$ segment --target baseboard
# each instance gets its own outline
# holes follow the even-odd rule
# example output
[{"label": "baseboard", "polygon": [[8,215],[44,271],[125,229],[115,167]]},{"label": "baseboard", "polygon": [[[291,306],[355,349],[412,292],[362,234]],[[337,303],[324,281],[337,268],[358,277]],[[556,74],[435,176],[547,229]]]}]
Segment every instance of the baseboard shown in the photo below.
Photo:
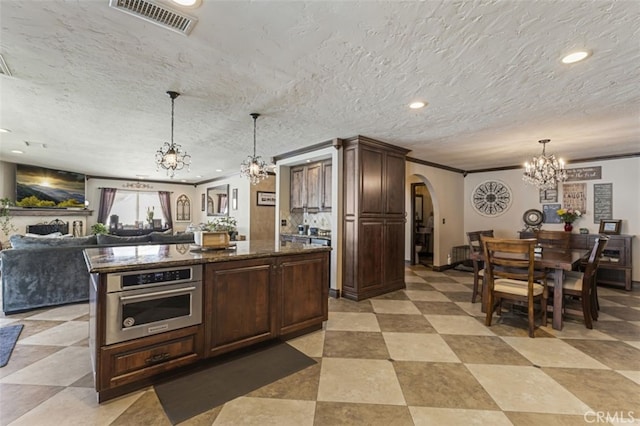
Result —
[{"label": "baseboard", "polygon": [[333,298],[340,298],[340,290],[338,289],[334,289],[330,288],[329,291],[329,296]]}]

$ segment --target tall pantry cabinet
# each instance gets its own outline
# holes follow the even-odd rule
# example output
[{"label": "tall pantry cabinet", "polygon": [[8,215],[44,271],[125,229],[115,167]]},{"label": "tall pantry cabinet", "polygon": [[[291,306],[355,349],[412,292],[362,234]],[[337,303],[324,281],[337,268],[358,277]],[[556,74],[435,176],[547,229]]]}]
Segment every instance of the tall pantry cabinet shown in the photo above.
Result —
[{"label": "tall pantry cabinet", "polygon": [[360,136],[343,140],[343,194],[344,198],[343,249],[343,275],[342,296],[354,300],[360,300],[404,288],[404,246],[406,215],[405,210],[405,158],[409,150]]}]

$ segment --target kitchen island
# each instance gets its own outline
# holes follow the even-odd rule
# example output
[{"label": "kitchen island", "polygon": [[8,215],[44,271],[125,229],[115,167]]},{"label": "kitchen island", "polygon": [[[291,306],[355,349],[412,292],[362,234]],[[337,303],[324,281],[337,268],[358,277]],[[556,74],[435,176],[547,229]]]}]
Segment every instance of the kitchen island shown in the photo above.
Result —
[{"label": "kitchen island", "polygon": [[210,358],[271,339],[285,339],[320,329],[328,314],[329,264],[330,247],[304,244],[288,244],[284,247],[273,241],[239,241],[231,248],[220,250],[200,250],[192,245],[182,244],[96,248],[86,249],[84,254],[91,277],[90,288],[90,349],[98,398],[101,402],[153,383],[169,374],[173,374],[206,362]]}]

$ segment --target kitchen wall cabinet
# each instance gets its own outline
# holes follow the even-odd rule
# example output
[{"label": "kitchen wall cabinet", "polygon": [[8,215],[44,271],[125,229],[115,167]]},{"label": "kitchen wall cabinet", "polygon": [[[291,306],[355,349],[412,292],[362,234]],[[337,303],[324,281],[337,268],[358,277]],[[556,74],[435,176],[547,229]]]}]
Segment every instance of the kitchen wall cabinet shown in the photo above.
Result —
[{"label": "kitchen wall cabinet", "polygon": [[404,231],[406,220],[404,201],[405,197],[405,158],[408,150],[363,137],[356,137],[345,141],[343,145],[344,152],[343,189],[344,204],[343,233],[343,297],[359,300],[404,288]]},{"label": "kitchen wall cabinet", "polygon": [[[331,162],[319,162],[291,168],[290,192],[290,205],[291,211],[298,211],[305,210],[309,212],[314,212],[326,210],[330,210],[331,206]],[[326,201],[328,196],[329,202]]]}]

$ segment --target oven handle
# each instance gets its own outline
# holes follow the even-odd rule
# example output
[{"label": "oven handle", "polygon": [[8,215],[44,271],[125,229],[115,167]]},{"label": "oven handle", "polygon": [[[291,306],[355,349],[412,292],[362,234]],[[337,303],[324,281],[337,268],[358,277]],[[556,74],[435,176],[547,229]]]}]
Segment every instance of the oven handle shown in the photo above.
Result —
[{"label": "oven handle", "polygon": [[147,293],[138,295],[126,296],[120,296],[120,300],[123,301],[133,300],[153,297],[178,293],[183,293],[189,291],[195,290],[197,288],[194,286],[188,287],[177,289],[163,291],[151,293]]}]

